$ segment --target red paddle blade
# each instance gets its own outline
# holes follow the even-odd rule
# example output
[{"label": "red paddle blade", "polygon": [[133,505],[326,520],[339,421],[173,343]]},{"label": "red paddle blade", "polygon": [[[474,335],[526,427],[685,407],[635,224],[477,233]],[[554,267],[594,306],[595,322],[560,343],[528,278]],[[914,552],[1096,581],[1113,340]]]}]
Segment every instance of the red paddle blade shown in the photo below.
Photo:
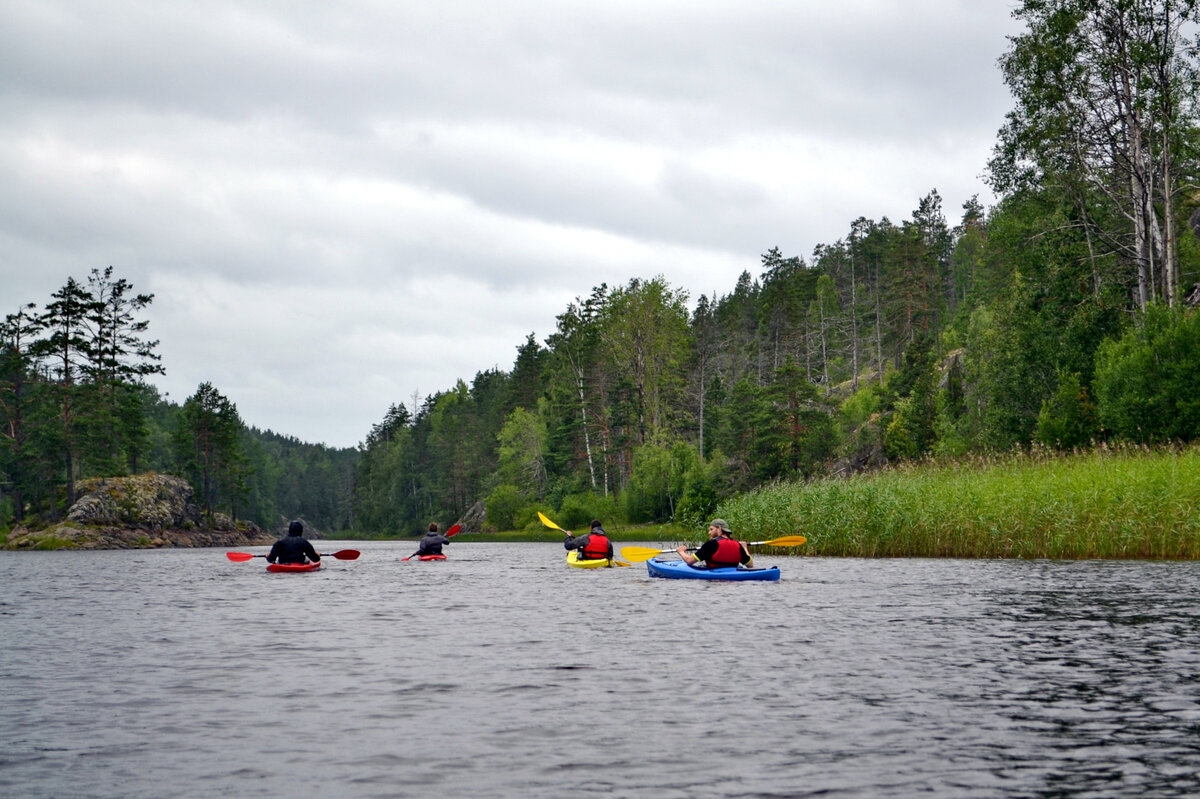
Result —
[{"label": "red paddle blade", "polygon": [[230,561],[241,562],[252,560],[255,556],[249,553],[237,552],[227,552],[226,555]]},{"label": "red paddle blade", "polygon": [[341,550],[332,554],[331,556],[337,559],[344,560],[355,560],[360,556],[360,552],[357,550],[347,549],[349,550]]},{"label": "red paddle blade", "polygon": [[446,537],[452,537],[457,534],[461,531],[461,524],[455,524],[445,532]]}]

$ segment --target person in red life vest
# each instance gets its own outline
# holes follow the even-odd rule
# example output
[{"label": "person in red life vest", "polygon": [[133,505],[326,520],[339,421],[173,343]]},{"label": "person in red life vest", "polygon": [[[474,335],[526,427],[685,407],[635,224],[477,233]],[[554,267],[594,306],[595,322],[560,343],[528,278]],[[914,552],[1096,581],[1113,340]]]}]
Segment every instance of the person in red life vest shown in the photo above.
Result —
[{"label": "person in red life vest", "polygon": [[295,564],[302,564],[308,561],[319,562],[321,557],[308,540],[303,537],[303,524],[298,521],[292,521],[289,527],[288,535],[276,541],[266,558],[270,563]]},{"label": "person in red life vest", "polygon": [[437,523],[430,523],[428,531],[422,539],[419,545],[418,556],[424,556],[439,555],[443,554],[442,547],[450,544],[450,539],[446,536],[440,533]]},{"label": "person in red life vest", "polygon": [[589,533],[576,537],[569,531],[564,531],[565,535],[564,546],[566,550],[579,550],[578,560],[613,559],[614,553],[613,546],[599,520],[592,520]]},{"label": "person in red life vest", "polygon": [[752,566],[752,558],[745,544],[734,539],[728,523],[723,519],[714,519],[708,529],[709,539],[693,555],[686,545],[680,545],[677,550],[685,562],[695,567],[702,562],[705,568],[735,567],[739,565]]}]

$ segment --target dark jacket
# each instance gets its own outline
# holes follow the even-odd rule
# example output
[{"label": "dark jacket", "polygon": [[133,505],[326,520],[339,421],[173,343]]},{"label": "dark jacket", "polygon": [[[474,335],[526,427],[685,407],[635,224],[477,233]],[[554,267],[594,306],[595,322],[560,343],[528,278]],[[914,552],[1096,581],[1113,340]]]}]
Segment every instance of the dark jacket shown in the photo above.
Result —
[{"label": "dark jacket", "polygon": [[427,532],[421,541],[419,546],[418,555],[435,555],[442,554],[442,546],[450,544],[450,539],[442,534],[435,532]]},{"label": "dark jacket", "polygon": [[301,564],[306,562],[306,558],[313,562],[318,562],[321,556],[316,551],[310,542],[301,535],[289,535],[276,541],[266,558],[270,563]]}]

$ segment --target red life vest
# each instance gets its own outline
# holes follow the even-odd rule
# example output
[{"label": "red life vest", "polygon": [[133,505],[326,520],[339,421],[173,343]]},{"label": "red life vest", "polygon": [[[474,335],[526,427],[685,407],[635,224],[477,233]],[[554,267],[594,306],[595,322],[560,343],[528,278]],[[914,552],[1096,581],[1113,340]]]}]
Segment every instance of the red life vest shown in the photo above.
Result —
[{"label": "red life vest", "polygon": [[586,545],[581,551],[581,557],[584,559],[608,559],[608,552],[609,542],[606,536],[592,532]]},{"label": "red life vest", "polygon": [[707,562],[709,566],[714,568],[723,567],[735,567],[740,564],[742,557],[742,550],[739,541],[727,538],[721,537],[716,539],[717,543],[717,550]]}]

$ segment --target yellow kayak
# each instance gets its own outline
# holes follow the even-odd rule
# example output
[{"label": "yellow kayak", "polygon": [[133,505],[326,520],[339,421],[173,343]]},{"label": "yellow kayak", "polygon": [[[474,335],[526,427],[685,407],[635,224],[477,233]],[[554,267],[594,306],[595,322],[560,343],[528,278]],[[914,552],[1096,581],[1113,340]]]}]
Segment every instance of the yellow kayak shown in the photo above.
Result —
[{"label": "yellow kayak", "polygon": [[613,566],[614,561],[607,559],[588,559],[580,560],[578,550],[572,550],[567,552],[567,565],[571,567],[592,569],[597,568],[605,568]]}]

